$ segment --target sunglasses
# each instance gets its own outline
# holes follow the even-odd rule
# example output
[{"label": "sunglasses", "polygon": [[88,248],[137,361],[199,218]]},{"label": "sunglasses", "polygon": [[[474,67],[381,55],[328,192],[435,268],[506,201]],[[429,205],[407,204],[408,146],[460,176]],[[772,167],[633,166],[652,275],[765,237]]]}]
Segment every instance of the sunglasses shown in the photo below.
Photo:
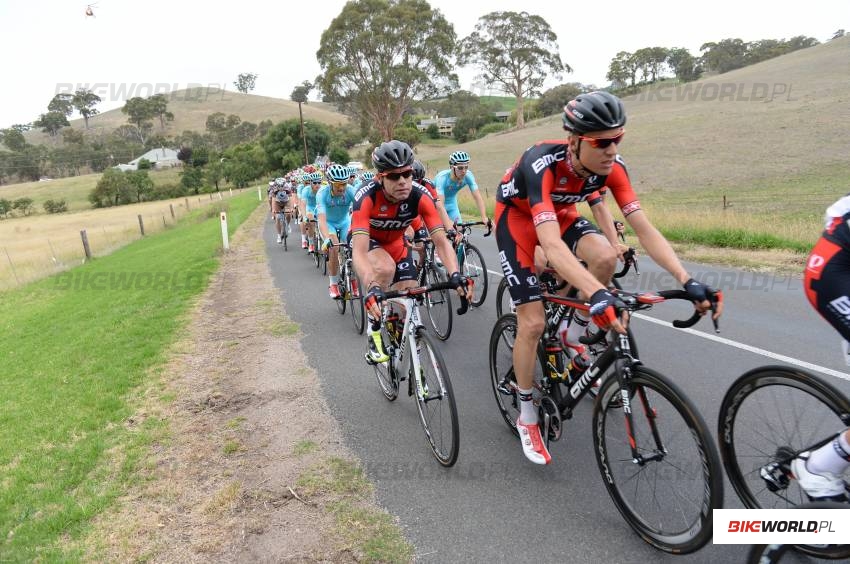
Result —
[{"label": "sunglasses", "polygon": [[579,136],[580,139],[586,141],[594,148],[603,149],[608,148],[612,144],[618,144],[623,140],[625,133],[624,129],[621,133],[614,137],[602,138],[594,138],[582,136]]},{"label": "sunglasses", "polygon": [[342,188],[348,185],[347,184],[346,182],[337,182],[335,181],[331,183],[334,188]]},{"label": "sunglasses", "polygon": [[469,168],[469,166],[467,165],[457,165],[453,168],[457,171],[467,171]]},{"label": "sunglasses", "polygon": [[398,181],[401,177],[408,179],[412,177],[413,173],[412,169],[401,172],[397,172],[387,173],[385,175],[386,178],[392,181]]},{"label": "sunglasses", "polygon": [[321,181],[313,181],[310,183],[316,185],[321,184]]}]

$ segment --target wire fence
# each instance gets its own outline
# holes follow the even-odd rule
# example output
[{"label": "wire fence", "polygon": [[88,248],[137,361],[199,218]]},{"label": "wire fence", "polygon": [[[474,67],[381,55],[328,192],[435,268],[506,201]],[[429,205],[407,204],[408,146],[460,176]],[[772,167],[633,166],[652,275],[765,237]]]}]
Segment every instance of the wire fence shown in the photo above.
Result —
[{"label": "wire fence", "polygon": [[173,199],[65,214],[31,216],[0,221],[0,291],[12,289],[82,264],[92,258],[105,256],[124,246],[145,236],[149,236],[171,228],[191,211],[213,206],[248,189],[224,191]]}]

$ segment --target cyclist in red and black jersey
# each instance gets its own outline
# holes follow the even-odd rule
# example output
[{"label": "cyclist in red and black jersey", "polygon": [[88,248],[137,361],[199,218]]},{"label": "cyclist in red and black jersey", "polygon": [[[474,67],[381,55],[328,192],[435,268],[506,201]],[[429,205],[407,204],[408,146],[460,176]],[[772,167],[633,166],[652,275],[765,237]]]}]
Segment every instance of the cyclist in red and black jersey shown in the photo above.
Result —
[{"label": "cyclist in red and black jersey", "polygon": [[447,238],[434,201],[426,189],[412,180],[413,151],[407,144],[397,140],[381,144],[372,154],[373,166],[378,172],[373,180],[358,190],[354,200],[351,228],[352,253],[355,270],[368,289],[365,302],[371,322],[367,360],[373,363],[386,362],[389,358],[384,350],[380,335],[381,317],[380,303],[383,299],[385,289],[412,287],[416,285],[416,271],[412,258],[412,251],[404,242],[404,232],[417,216],[421,215],[434,243],[436,249],[450,273],[450,280],[461,294],[470,297],[469,281],[458,272],[457,260]]},{"label": "cyclist in red and black jersey", "polygon": [[[544,314],[534,264],[534,248],[540,244],[551,266],[582,293],[592,304],[591,313],[597,325],[625,332],[626,317],[618,314],[620,302],[605,289],[616,265],[617,237],[612,215],[603,204],[604,195],[610,190],[643,246],[656,262],[676,277],[699,303],[698,308],[703,313],[711,307],[712,290],[689,276],[664,238],[648,221],[629,182],[625,167],[617,152],[618,145],[623,138],[626,116],[622,101],[607,92],[594,92],[578,96],[565,107],[564,126],[570,133],[566,140],[545,141],[530,147],[506,173],[497,191],[496,231],[501,263],[518,316],[518,331],[513,353],[521,404],[521,414],[517,424],[526,457],[537,464],[549,464],[551,458],[540,436],[536,410],[532,403],[533,370],[537,344],[544,328]],[[602,237],[592,223],[578,214],[575,204],[587,200],[606,237]],[[590,271],[585,270],[575,258],[573,251],[588,262]],[[581,353],[576,337],[574,352]],[[715,318],[723,309],[718,305]]]},{"label": "cyclist in red and black jersey", "polygon": [[[804,290],[811,305],[842,335],[845,360],[850,366],[850,288],[850,199],[850,193],[830,206],[826,213],[825,229],[809,255],[806,265],[804,281]],[[792,462],[792,470],[802,488],[812,500],[848,501],[847,492],[843,476],[850,466],[850,428],[828,444],[810,453],[805,452]]]}]

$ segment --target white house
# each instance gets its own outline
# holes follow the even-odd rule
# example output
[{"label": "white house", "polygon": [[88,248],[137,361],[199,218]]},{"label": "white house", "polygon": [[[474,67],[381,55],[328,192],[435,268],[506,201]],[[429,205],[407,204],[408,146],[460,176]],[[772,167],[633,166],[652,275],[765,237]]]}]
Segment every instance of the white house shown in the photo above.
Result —
[{"label": "white house", "polygon": [[154,169],[159,169],[177,166],[181,164],[177,156],[177,151],[167,148],[157,148],[147,152],[126,164],[120,164],[113,167],[123,171],[132,170],[137,170],[139,161],[145,158],[152,163]]}]

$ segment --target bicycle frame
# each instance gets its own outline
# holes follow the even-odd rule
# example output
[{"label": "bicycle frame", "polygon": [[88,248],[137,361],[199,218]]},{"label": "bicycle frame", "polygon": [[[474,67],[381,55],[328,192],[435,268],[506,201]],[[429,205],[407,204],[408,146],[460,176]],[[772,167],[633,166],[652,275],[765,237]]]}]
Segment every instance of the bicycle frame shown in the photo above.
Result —
[{"label": "bicycle frame", "polygon": [[[406,369],[409,374],[420,374],[421,361],[415,342],[417,331],[424,328],[419,311],[419,303],[427,294],[424,292],[418,295],[404,298],[392,298],[387,300],[388,306],[383,309],[383,322],[387,328],[387,318],[391,309],[391,304],[397,304],[405,309],[405,319],[400,333],[401,337],[400,341],[396,341],[395,335],[390,334],[390,345],[387,352],[390,356],[393,370],[397,374],[404,374]],[[419,398],[424,398],[424,391],[421,378],[409,378],[408,394],[413,395],[413,380],[416,380],[416,393]],[[441,381],[440,396],[425,398],[425,402],[444,397],[446,391]],[[398,328],[393,327],[393,332]],[[409,357],[406,353],[410,352]]]}]

